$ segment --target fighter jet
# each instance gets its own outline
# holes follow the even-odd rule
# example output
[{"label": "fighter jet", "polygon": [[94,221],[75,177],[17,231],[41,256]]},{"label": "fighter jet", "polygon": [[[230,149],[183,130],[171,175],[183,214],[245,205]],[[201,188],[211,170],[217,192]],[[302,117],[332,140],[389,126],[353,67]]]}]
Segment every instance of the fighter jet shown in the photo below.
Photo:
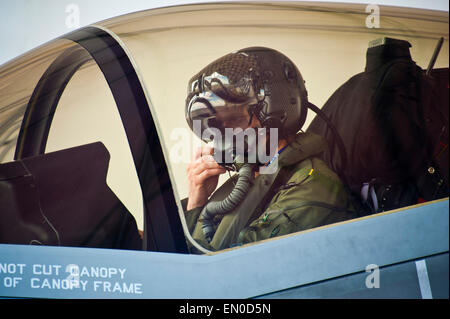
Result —
[{"label": "fighter jet", "polygon": [[[0,297],[69,298],[402,298],[448,298],[449,207],[448,202],[448,12],[400,7],[352,4],[272,1],[196,4],[146,10],[117,17],[75,30],[36,48],[0,66]],[[434,129],[433,123],[443,123],[432,137],[435,164],[425,166],[424,174],[433,178],[437,192],[418,196],[413,203],[393,207],[371,206],[374,211],[354,219],[216,251],[210,251],[194,241],[186,223],[184,201],[188,193],[186,168],[195,149],[202,143],[192,132],[186,122],[184,107],[188,80],[206,64],[225,54],[247,47],[270,47],[287,55],[301,71],[310,101],[332,121],[329,101],[342,86],[346,84],[345,98],[359,89],[348,80],[367,75],[368,50],[402,42],[430,87],[425,96],[440,113],[423,113],[419,120]],[[346,142],[348,137],[336,128],[337,136],[330,130],[323,134],[341,140],[349,163],[341,174],[350,171],[357,160]],[[383,196],[374,192],[371,184],[361,185],[362,197],[376,203],[383,202]],[[309,110],[303,130],[320,118]],[[342,167],[342,147],[336,144],[337,171]],[[183,311],[210,311],[186,305]],[[387,90],[394,94],[399,87],[387,84]],[[269,311],[264,306],[242,311]],[[377,164],[375,157],[365,162],[368,166]],[[413,161],[419,153],[406,155]],[[230,177],[225,173],[218,184]],[[356,141],[359,133],[355,130],[353,136]],[[195,255],[188,247],[196,247]]]}]

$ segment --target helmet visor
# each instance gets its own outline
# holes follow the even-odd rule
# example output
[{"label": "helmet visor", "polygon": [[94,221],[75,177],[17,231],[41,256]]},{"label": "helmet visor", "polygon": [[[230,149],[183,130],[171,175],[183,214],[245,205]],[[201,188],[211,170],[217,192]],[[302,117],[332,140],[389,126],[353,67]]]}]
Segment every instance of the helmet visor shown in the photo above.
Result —
[{"label": "helmet visor", "polygon": [[258,97],[254,94],[252,86],[250,82],[246,80],[241,81],[236,85],[230,85],[226,77],[219,75],[215,73],[213,78],[212,76],[203,78],[199,84],[197,81],[193,84],[193,91],[190,95],[191,97],[188,101],[186,117],[188,122],[194,133],[200,137],[203,141],[208,142],[212,141],[215,135],[219,133],[223,135],[226,128],[240,128],[244,130],[249,127],[251,121],[251,117],[248,111],[249,107],[258,103]]}]

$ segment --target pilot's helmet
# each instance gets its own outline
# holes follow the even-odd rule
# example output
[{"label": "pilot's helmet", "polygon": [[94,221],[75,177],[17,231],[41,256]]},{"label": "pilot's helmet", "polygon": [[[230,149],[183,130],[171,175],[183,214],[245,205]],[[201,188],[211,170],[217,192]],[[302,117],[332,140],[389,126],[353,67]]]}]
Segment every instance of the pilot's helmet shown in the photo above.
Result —
[{"label": "pilot's helmet", "polygon": [[[191,78],[188,85],[188,93],[185,106],[186,119],[191,129],[202,139],[206,142],[212,141],[211,134],[201,134],[206,130],[213,128],[223,132],[225,128],[235,128],[240,127],[245,130],[250,124],[254,115],[264,128],[277,128],[279,138],[295,134],[301,129],[306,119],[307,107],[307,93],[302,76],[293,62],[283,54],[273,49],[262,47],[250,47],[226,55],[212,62]],[[194,130],[194,123],[197,119],[201,130]]]}]

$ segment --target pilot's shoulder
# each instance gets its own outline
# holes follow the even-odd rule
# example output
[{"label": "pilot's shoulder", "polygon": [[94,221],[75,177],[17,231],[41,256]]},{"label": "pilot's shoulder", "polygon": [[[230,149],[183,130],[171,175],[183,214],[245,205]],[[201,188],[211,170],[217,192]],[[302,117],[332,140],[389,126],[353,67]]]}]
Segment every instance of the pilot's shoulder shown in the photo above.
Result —
[{"label": "pilot's shoulder", "polygon": [[334,181],[338,182],[339,178],[335,172],[331,170],[325,162],[321,159],[317,157],[312,157],[304,160],[298,163],[291,168],[291,172],[292,174],[288,181],[288,182],[297,183],[304,181],[313,182],[317,182],[325,178]]}]

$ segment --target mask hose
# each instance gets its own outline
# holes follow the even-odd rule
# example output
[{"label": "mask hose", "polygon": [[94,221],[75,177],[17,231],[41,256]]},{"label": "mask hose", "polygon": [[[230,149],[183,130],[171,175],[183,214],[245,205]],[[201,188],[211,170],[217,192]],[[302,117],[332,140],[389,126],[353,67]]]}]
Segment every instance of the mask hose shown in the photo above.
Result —
[{"label": "mask hose", "polygon": [[239,170],[239,175],[235,187],[227,197],[221,201],[217,202],[209,202],[203,209],[200,215],[200,219],[203,222],[202,227],[203,232],[208,243],[210,243],[215,233],[213,220],[215,216],[227,214],[239,205],[243,200],[247,194],[254,180],[253,165],[249,164],[244,164]]}]

